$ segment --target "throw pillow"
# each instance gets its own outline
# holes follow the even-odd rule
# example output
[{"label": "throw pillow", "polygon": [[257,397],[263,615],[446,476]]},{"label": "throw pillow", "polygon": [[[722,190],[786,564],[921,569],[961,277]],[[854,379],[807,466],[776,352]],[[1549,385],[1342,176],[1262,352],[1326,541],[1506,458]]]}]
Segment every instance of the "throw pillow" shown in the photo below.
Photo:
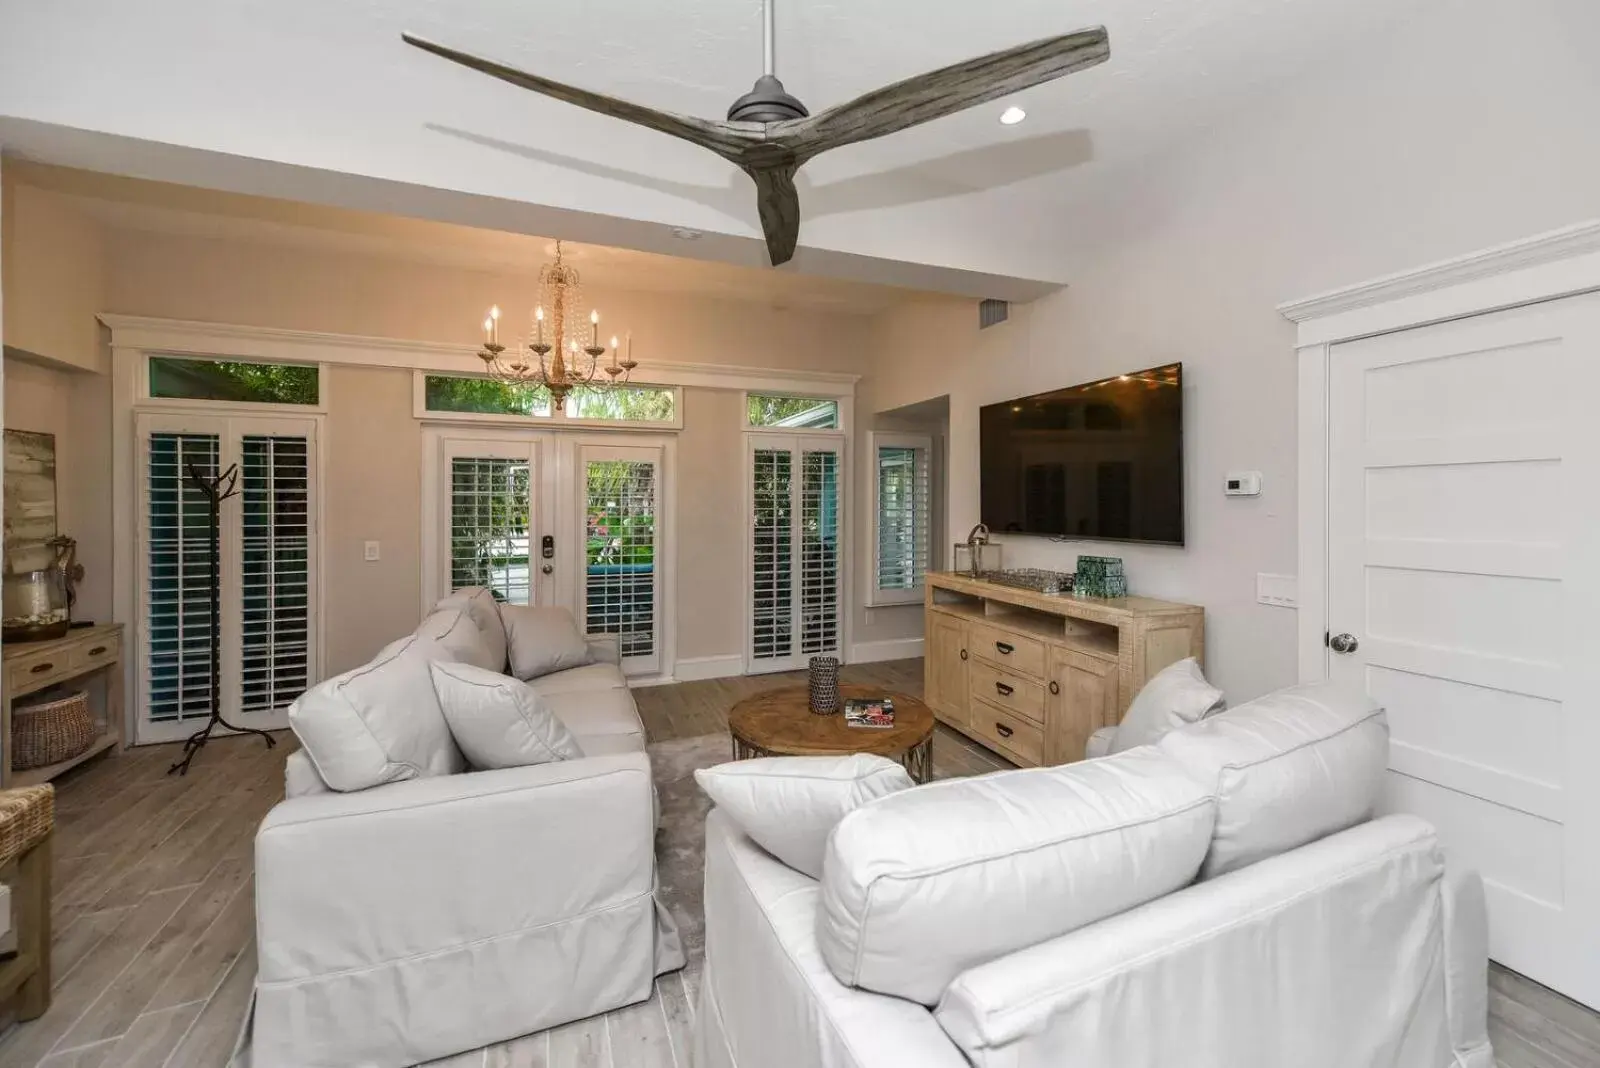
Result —
[{"label": "throw pillow", "polygon": [[1150,679],[1135,698],[1118,728],[1109,750],[1112,755],[1141,745],[1154,744],[1170,731],[1198,721],[1223,709],[1225,704],[1223,693],[1206,681],[1196,660],[1191,657],[1172,663]]},{"label": "throw pillow", "polygon": [[391,782],[459,772],[463,762],[430,684],[429,656],[433,646],[412,634],[385,647],[366,665],[323,681],[297,698],[288,709],[288,721],[326,785],[340,792],[356,791]]},{"label": "throw pillow", "polygon": [[779,757],[737,761],[695,771],[696,781],[709,798],[761,847],[784,864],[815,879],[820,879],[827,838],[842,817],[869,801],[910,788],[915,784],[900,763],[867,753],[840,757]]},{"label": "throw pillow", "polygon": [[452,735],[470,764],[479,770],[518,767],[581,758],[584,754],[564,723],[521,681],[468,664],[436,662],[431,664],[432,681]]},{"label": "throw pillow", "polygon": [[511,673],[518,679],[525,680],[588,664],[591,656],[588,644],[569,611],[556,607],[500,604],[500,613],[506,632]]}]

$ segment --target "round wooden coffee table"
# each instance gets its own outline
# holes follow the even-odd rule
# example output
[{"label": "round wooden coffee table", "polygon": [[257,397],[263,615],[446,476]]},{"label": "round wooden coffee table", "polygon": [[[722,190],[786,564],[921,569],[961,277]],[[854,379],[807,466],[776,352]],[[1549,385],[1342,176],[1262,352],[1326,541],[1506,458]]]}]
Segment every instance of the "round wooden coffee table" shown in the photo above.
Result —
[{"label": "round wooden coffee table", "polygon": [[918,784],[931,779],[934,718],[928,707],[914,697],[873,687],[849,684],[841,686],[842,697],[864,699],[891,697],[895,712],[895,725],[887,729],[848,727],[843,714],[819,715],[810,712],[806,686],[780,689],[757,694],[739,701],[729,712],[728,719],[735,760],[771,756],[875,754],[899,760]]}]

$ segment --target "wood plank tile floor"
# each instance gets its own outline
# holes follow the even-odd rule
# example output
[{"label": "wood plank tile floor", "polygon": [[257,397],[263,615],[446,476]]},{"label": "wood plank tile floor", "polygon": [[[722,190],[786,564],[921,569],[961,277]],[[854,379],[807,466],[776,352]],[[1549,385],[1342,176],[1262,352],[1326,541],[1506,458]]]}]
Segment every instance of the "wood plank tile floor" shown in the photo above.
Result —
[{"label": "wood plank tile floor", "polygon": [[[97,760],[58,781],[54,895],[54,1001],[44,1018],[12,1027],[0,1039],[0,1068],[219,1068],[227,1062],[255,973],[252,863],[254,829],[282,793],[282,764],[296,742],[285,732],[274,750],[251,738],[225,738],[207,749],[185,779],[165,775],[177,747],[147,747]],[[689,971],[664,978],[650,1001],[434,1064],[459,1068],[686,1068],[699,974]],[[1491,1032],[1502,1068],[1595,1068],[1600,1065],[1600,1015],[1497,966],[1490,974]],[[743,695],[804,680],[799,673],[679,684],[636,691],[651,742],[725,731],[727,709]],[[933,747],[936,772],[946,776],[978,774],[1010,765],[942,727]],[[921,694],[921,660],[846,668],[845,679]]]}]

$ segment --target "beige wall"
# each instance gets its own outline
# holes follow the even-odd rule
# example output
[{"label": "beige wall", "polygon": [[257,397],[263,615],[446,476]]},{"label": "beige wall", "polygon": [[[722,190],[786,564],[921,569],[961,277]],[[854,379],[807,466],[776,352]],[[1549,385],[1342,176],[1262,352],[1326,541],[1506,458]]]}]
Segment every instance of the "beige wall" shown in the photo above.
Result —
[{"label": "beige wall", "polygon": [[[1275,310],[1277,303],[1600,216],[1600,139],[1590,135],[1600,104],[1596,67],[1558,11],[1600,23],[1595,5],[1541,3],[1480,8],[1486,17],[1411,27],[1308,83],[1302,92],[1263,101],[1169,158],[1153,161],[1101,213],[1074,251],[1087,265],[1068,290],[1028,306],[1014,306],[1011,322],[979,333],[972,306],[956,303],[905,310],[882,321],[873,351],[884,354],[863,390],[880,409],[949,393],[951,399],[949,528],[959,538],[978,517],[978,408],[981,404],[1176,360],[1185,362],[1187,547],[1181,549],[1014,538],[1006,542],[1007,565],[1072,569],[1079,550],[1123,556],[1135,592],[1193,601],[1208,609],[1207,668],[1234,703],[1296,680],[1296,613],[1255,603],[1256,573],[1297,571],[1295,331]],[[1264,491],[1255,499],[1224,497],[1223,475],[1234,469],[1263,471]]]},{"label": "beige wall", "polygon": [[686,389],[684,399],[685,427],[678,440],[677,586],[679,599],[677,653],[680,660],[741,654],[744,648],[743,566],[746,553],[743,482],[744,439],[740,392],[726,390]]},{"label": "beige wall", "polygon": [[100,228],[65,198],[0,176],[0,219],[0,274],[4,287],[4,344],[42,360],[80,369],[99,370],[105,366],[96,314],[101,310],[104,288],[104,250]]},{"label": "beige wall", "polygon": [[[106,310],[130,314],[439,342],[477,343],[478,328],[491,301],[506,309],[508,330],[525,321],[534,299],[536,274],[511,275],[446,268],[358,254],[121,230],[112,232],[108,241],[110,269]],[[781,310],[750,303],[647,292],[609,292],[595,276],[585,288],[591,305],[601,310],[606,333],[634,332],[636,358],[644,362],[705,363],[750,367],[862,372],[868,318],[810,309]]]}]

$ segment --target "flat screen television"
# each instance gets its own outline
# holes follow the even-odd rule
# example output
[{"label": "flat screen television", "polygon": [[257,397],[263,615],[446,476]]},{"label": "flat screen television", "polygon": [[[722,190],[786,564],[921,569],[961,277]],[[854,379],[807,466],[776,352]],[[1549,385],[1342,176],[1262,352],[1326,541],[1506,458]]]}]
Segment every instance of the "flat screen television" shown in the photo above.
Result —
[{"label": "flat screen television", "polygon": [[1182,545],[1184,540],[1182,398],[1182,363],[1175,363],[982,407],[980,418],[981,518],[991,531],[1091,540],[1130,541]]}]

